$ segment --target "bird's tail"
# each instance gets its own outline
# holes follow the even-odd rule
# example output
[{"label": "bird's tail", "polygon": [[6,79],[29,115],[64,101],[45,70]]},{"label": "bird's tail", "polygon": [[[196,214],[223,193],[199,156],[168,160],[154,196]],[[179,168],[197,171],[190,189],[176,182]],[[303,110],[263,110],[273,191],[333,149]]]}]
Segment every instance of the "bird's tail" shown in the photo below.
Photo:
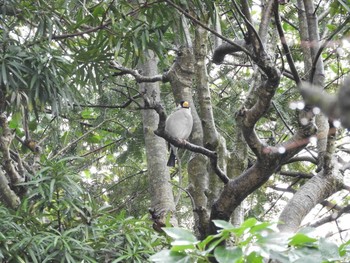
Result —
[{"label": "bird's tail", "polygon": [[169,158],[167,164],[167,166],[174,167],[175,165],[176,157],[172,149],[171,149]]}]

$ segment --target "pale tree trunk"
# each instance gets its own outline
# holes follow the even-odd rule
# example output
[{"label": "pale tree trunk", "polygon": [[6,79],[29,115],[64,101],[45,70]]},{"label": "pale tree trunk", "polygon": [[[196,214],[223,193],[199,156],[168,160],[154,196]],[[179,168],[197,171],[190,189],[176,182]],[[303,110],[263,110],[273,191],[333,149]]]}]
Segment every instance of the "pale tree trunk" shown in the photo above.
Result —
[{"label": "pale tree trunk", "polygon": [[[336,160],[331,157],[334,153],[335,133],[335,128],[329,129],[328,120],[324,115],[316,116],[316,123],[318,127],[317,135],[318,165],[318,174],[303,185],[288,203],[280,215],[279,220],[282,223],[278,226],[281,231],[288,232],[293,232],[297,231],[304,217],[319,203],[334,193],[340,190],[342,185],[341,183],[342,179],[335,166]],[[319,36],[318,21],[312,0],[298,0],[299,12],[299,23],[301,24],[307,21],[307,32],[304,24],[301,31],[302,43],[306,43],[303,48],[305,59],[305,66],[309,65],[308,70],[314,66],[313,70],[307,72],[310,82],[316,84],[319,88],[323,88],[325,78],[322,57],[316,58],[316,55],[319,49]],[[311,65],[310,61],[314,62]],[[305,10],[304,12],[300,10]]]},{"label": "pale tree trunk", "polygon": [[[235,142],[234,147],[234,151],[230,153],[227,169],[227,175],[232,179],[237,177],[241,174],[247,169],[248,163],[248,149],[243,136],[242,129],[242,124],[237,118],[236,121],[235,132],[234,136]],[[244,211],[242,205],[239,205],[234,211],[231,217],[231,223],[237,227],[241,225],[244,220]]]},{"label": "pale tree trunk", "polygon": [[[203,129],[203,146],[218,153],[219,159],[219,166],[226,174],[226,146],[225,139],[217,132],[215,124],[210,91],[209,86],[206,64],[207,46],[208,32],[200,27],[196,27],[194,45],[195,67],[195,87],[200,115],[201,125]],[[204,219],[199,218],[199,224],[201,227],[201,234],[202,238],[207,235],[206,230],[209,223],[209,219],[210,209],[213,203],[216,199],[223,185],[216,174],[213,170],[210,162],[205,159],[206,162],[202,163],[203,174],[206,178],[206,185],[202,185],[201,191],[206,197],[205,202],[200,203],[202,214],[197,213],[199,217],[205,215]],[[195,186],[201,185],[203,183],[199,182]],[[194,177],[192,181],[196,180]]]},{"label": "pale tree trunk", "polygon": [[[192,85],[194,70],[194,60],[192,48],[182,46],[178,51],[176,60],[173,65],[168,75],[175,101],[178,102],[182,100],[186,100],[190,102],[192,117],[193,115],[193,129],[190,137],[190,141],[195,144],[201,146],[203,145],[203,131],[202,126],[192,95]],[[208,179],[206,167],[207,158],[200,154],[194,153],[193,152],[188,164],[187,168],[189,180],[188,190],[194,202],[194,208],[193,206],[195,224],[194,228],[196,235],[200,238],[202,237],[203,229],[208,223],[209,215],[206,209],[207,200],[206,193],[208,185]]]},{"label": "pale tree trunk", "polygon": [[[192,93],[192,88],[194,73],[194,59],[191,35],[190,34],[188,24],[186,18],[182,15],[182,24],[185,35],[185,43],[176,43],[181,46],[178,51],[176,60],[169,71],[168,77],[171,85],[175,101],[177,103],[182,100],[186,100],[190,102],[191,111],[193,118],[193,126],[190,138],[190,142],[203,147],[203,133],[202,124],[195,105]],[[197,153],[191,153],[191,157],[187,165],[188,181],[189,181],[187,189],[193,201],[194,223],[194,231],[197,237],[201,239],[205,237],[204,233],[209,221],[209,214],[206,208],[207,204],[207,198],[206,194],[208,189],[208,173],[206,169],[207,162],[208,162],[206,157]]]},{"label": "pale tree trunk", "polygon": [[[207,73],[206,64],[207,46],[208,32],[200,27],[196,27],[195,34],[194,54],[195,56],[195,88],[198,95],[198,104],[201,122],[203,129],[203,143],[206,148],[217,152],[218,154],[223,153],[225,154],[225,150],[217,151],[220,146],[219,143],[219,134],[216,129],[214,120],[213,111]],[[207,166],[209,178],[209,189],[207,190],[208,202],[207,207],[211,207],[212,204],[217,197],[222,187],[222,183],[211,167],[210,163],[208,161]],[[226,174],[226,166],[224,161],[227,156],[219,156],[219,160],[221,160],[221,168]],[[221,143],[225,144],[224,139]]]},{"label": "pale tree trunk", "polygon": [[[159,116],[155,111],[150,109],[150,110],[142,110],[143,124],[143,130],[144,134],[147,160],[147,166],[149,178],[151,203],[150,213],[154,222],[154,228],[159,231],[161,227],[165,226],[167,218],[169,217],[171,225],[175,226],[177,225],[177,221],[175,213],[175,205],[174,198],[170,182],[170,175],[169,170],[166,164],[168,154],[165,139],[155,135],[154,131],[158,128]],[[155,103],[160,103],[160,91],[158,83],[142,83],[140,86],[140,92],[146,95],[152,104]],[[149,56],[144,63],[139,66],[145,76],[150,76],[157,75],[157,60],[152,51],[148,51]]]}]

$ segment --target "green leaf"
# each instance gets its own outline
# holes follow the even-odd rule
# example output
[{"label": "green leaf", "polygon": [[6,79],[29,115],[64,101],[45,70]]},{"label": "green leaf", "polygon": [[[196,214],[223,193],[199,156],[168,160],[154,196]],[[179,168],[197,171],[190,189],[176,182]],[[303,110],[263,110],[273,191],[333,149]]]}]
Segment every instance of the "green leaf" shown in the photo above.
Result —
[{"label": "green leaf", "polygon": [[269,222],[262,222],[264,223],[259,223],[255,225],[250,229],[250,233],[253,233],[260,232],[260,231],[269,229],[269,227],[273,224]]},{"label": "green leaf", "polygon": [[192,242],[190,245],[188,241],[177,240],[179,241],[175,241],[171,243],[172,246],[171,251],[177,251],[179,252],[184,251],[190,249],[194,249],[195,247],[195,246]]},{"label": "green leaf", "polygon": [[346,242],[345,243],[340,245],[339,250],[340,255],[343,256],[345,255],[348,250],[349,252],[350,241],[350,240]]},{"label": "green leaf", "polygon": [[263,257],[258,254],[259,253],[253,252],[249,254],[246,258],[246,262],[253,263],[263,263]]},{"label": "green leaf", "polygon": [[213,235],[210,235],[208,236],[203,240],[199,243],[197,245],[201,251],[202,250],[215,238]]},{"label": "green leaf", "polygon": [[17,112],[13,114],[10,121],[9,122],[9,128],[14,129],[15,129],[19,128],[22,124],[22,118],[20,113],[18,112]]},{"label": "green leaf", "polygon": [[288,241],[288,236],[287,236],[283,233],[270,233],[270,234],[258,238],[257,243],[259,246],[263,247],[264,250],[269,251],[277,251],[281,252],[286,250],[287,249]]},{"label": "green leaf", "polygon": [[317,250],[308,248],[303,248],[296,251],[295,256],[296,254],[299,258],[295,260],[292,258],[291,257],[290,262],[297,263],[318,263],[323,262],[322,258],[320,254]]},{"label": "green leaf", "polygon": [[334,243],[329,241],[324,238],[321,238],[319,241],[319,249],[323,259],[329,261],[340,260],[340,256],[338,246]]},{"label": "green leaf", "polygon": [[102,16],[103,15],[105,11],[103,7],[101,5],[97,6],[96,8],[94,8],[93,12],[93,16],[96,17]]},{"label": "green leaf", "polygon": [[187,243],[188,244],[194,244],[197,242],[198,242],[195,236],[190,231],[185,229],[179,228],[173,227],[175,228],[168,228],[166,227],[162,229],[166,232],[166,234],[177,241],[183,241],[183,244]]},{"label": "green leaf", "polygon": [[298,233],[291,237],[290,240],[288,244],[292,246],[299,246],[316,242],[318,240],[314,238],[312,238],[302,233]]},{"label": "green leaf", "polygon": [[84,109],[81,113],[82,118],[85,119],[93,119],[95,118],[95,114],[94,111],[93,111],[90,109]]},{"label": "green leaf", "polygon": [[190,257],[185,254],[187,253],[181,253],[173,251],[167,250],[163,250],[148,258],[152,261],[155,262],[178,263],[188,263],[193,262]]},{"label": "green leaf", "polygon": [[2,78],[2,82],[3,82],[6,87],[8,83],[7,75],[7,71],[6,66],[4,61],[2,64],[2,75],[1,73]]},{"label": "green leaf", "polygon": [[49,201],[51,201],[52,200],[55,189],[55,185],[56,181],[57,180],[53,179],[52,180],[50,183],[50,194]]},{"label": "green leaf", "polygon": [[255,223],[259,222],[254,218],[249,218],[243,222],[240,227],[241,228],[246,228],[246,229],[251,227],[255,225],[257,224]]},{"label": "green leaf", "polygon": [[238,261],[242,258],[243,254],[242,249],[239,247],[237,247],[227,248],[223,246],[219,246],[218,248],[217,246],[214,252],[214,255],[216,259],[219,263],[233,263]]},{"label": "green leaf", "polygon": [[235,228],[232,224],[226,221],[222,220],[213,220],[213,222],[215,225],[215,226],[223,229],[227,229],[230,230]]}]

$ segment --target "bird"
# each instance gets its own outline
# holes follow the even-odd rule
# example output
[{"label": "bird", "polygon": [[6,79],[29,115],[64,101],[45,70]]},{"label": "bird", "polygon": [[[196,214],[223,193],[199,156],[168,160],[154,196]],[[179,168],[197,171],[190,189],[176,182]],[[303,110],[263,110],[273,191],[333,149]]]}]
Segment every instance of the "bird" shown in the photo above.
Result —
[{"label": "bird", "polygon": [[[191,112],[190,105],[188,101],[181,101],[178,107],[175,111],[170,114],[166,120],[165,127],[165,131],[170,135],[175,138],[182,140],[186,140],[190,135],[192,131],[193,124],[193,120]],[[174,167],[177,154],[177,147],[170,144],[170,149],[171,149],[169,158],[166,166]]]}]

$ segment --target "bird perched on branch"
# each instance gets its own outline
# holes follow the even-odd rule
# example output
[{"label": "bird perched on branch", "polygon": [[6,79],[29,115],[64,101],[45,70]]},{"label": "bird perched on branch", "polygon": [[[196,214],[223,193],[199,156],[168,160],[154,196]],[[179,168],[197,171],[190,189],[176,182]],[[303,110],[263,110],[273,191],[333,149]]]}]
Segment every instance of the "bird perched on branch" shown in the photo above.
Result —
[{"label": "bird perched on branch", "polygon": [[[193,124],[193,120],[189,103],[188,101],[181,101],[179,107],[173,112],[169,115],[166,121],[165,129],[171,136],[181,140],[186,140],[190,135],[192,130]],[[175,162],[177,155],[177,147],[170,144],[171,150],[168,162],[167,161],[167,166],[175,167]]]}]

